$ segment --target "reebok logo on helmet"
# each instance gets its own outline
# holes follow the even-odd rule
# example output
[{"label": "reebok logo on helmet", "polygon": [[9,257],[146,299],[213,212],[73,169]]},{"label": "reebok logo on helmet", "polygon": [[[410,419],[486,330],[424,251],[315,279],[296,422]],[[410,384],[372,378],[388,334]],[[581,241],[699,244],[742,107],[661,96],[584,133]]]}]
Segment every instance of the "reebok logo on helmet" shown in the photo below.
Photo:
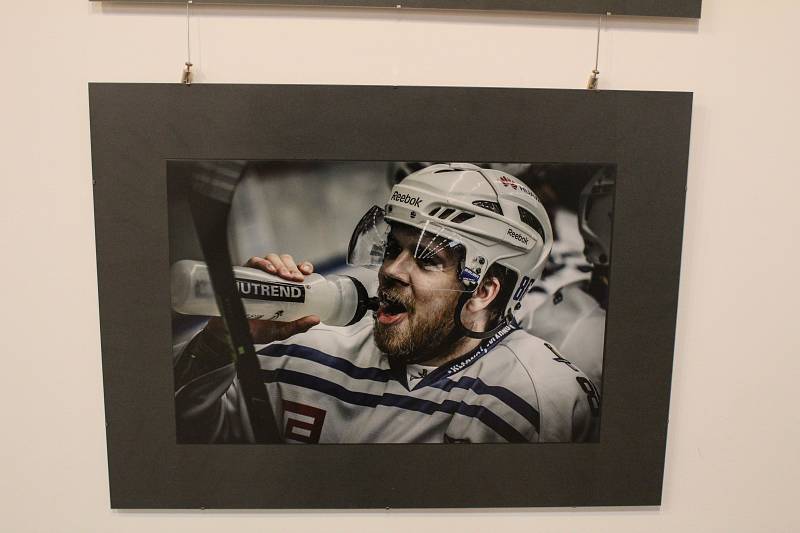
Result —
[{"label": "reebok logo on helmet", "polygon": [[525,236],[512,230],[510,227],[507,232],[508,235],[518,241],[526,245],[528,244],[528,238]]},{"label": "reebok logo on helmet", "polygon": [[390,200],[395,202],[407,204],[413,207],[421,207],[422,199],[419,197],[412,196],[411,194],[401,194],[395,190],[390,199]]}]

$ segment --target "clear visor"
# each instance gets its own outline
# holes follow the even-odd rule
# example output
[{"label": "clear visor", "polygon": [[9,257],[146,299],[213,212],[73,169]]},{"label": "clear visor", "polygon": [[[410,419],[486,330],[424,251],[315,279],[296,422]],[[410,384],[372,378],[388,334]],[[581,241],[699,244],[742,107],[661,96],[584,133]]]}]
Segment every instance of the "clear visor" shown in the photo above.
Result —
[{"label": "clear visor", "polygon": [[419,288],[464,292],[472,292],[479,279],[479,275],[465,267],[466,247],[458,234],[428,221],[419,228],[396,222],[386,222],[384,210],[374,205],[362,218],[354,230],[348,251],[348,265],[377,269],[383,267],[386,275],[392,273]]},{"label": "clear visor", "polygon": [[381,266],[384,257],[386,242],[390,229],[389,224],[385,221],[383,209],[376,205],[367,211],[356,226],[350,240],[347,257],[347,265],[377,269]]}]

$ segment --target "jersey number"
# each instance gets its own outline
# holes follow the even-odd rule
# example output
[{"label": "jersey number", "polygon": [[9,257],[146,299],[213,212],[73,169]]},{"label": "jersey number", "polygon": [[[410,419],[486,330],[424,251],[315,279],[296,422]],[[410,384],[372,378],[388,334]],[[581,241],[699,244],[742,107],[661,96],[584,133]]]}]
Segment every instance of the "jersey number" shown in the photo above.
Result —
[{"label": "jersey number", "polygon": [[513,301],[519,301],[527,291],[528,287],[532,280],[528,276],[524,276],[519,286],[513,296]]},{"label": "jersey number", "polygon": [[583,391],[586,393],[592,416],[598,416],[600,412],[599,396],[594,386],[588,378],[580,376],[575,378],[576,380]]}]

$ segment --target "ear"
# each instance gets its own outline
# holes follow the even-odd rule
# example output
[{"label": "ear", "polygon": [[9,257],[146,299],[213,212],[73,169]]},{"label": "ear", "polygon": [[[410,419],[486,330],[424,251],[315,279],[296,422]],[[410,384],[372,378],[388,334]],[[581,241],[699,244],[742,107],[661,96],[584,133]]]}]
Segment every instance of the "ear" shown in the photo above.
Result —
[{"label": "ear", "polygon": [[499,279],[495,277],[491,277],[483,280],[472,296],[465,305],[465,309],[474,313],[487,309],[491,303],[499,295],[501,286]]}]

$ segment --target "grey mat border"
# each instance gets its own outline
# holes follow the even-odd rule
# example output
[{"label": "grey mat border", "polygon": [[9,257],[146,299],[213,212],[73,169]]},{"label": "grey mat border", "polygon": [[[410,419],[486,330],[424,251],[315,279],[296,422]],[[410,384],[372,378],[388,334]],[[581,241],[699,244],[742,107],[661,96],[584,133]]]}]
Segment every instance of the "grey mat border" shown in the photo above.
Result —
[{"label": "grey mat border", "polygon": [[[692,97],[690,93],[430,87],[256,85],[94,84],[89,86],[100,317],[111,505],[115,508],[398,508],[658,505],[661,495],[678,289]],[[459,161],[617,163],[617,182],[611,292],[607,328],[601,440],[596,444],[367,445],[269,446],[264,445],[176,445],[172,388],[166,173],[167,159],[454,160]]]},{"label": "grey mat border", "polygon": [[[193,4],[228,5],[259,4],[279,6],[301,7],[365,7],[397,9],[398,5],[411,9],[479,10],[502,11],[528,11],[595,14],[604,14],[609,12],[616,15],[651,16],[689,18],[701,18],[701,0],[404,0],[326,0],[322,1],[304,0],[193,0]],[[89,0],[111,3],[155,3],[186,4],[179,0]]]}]

